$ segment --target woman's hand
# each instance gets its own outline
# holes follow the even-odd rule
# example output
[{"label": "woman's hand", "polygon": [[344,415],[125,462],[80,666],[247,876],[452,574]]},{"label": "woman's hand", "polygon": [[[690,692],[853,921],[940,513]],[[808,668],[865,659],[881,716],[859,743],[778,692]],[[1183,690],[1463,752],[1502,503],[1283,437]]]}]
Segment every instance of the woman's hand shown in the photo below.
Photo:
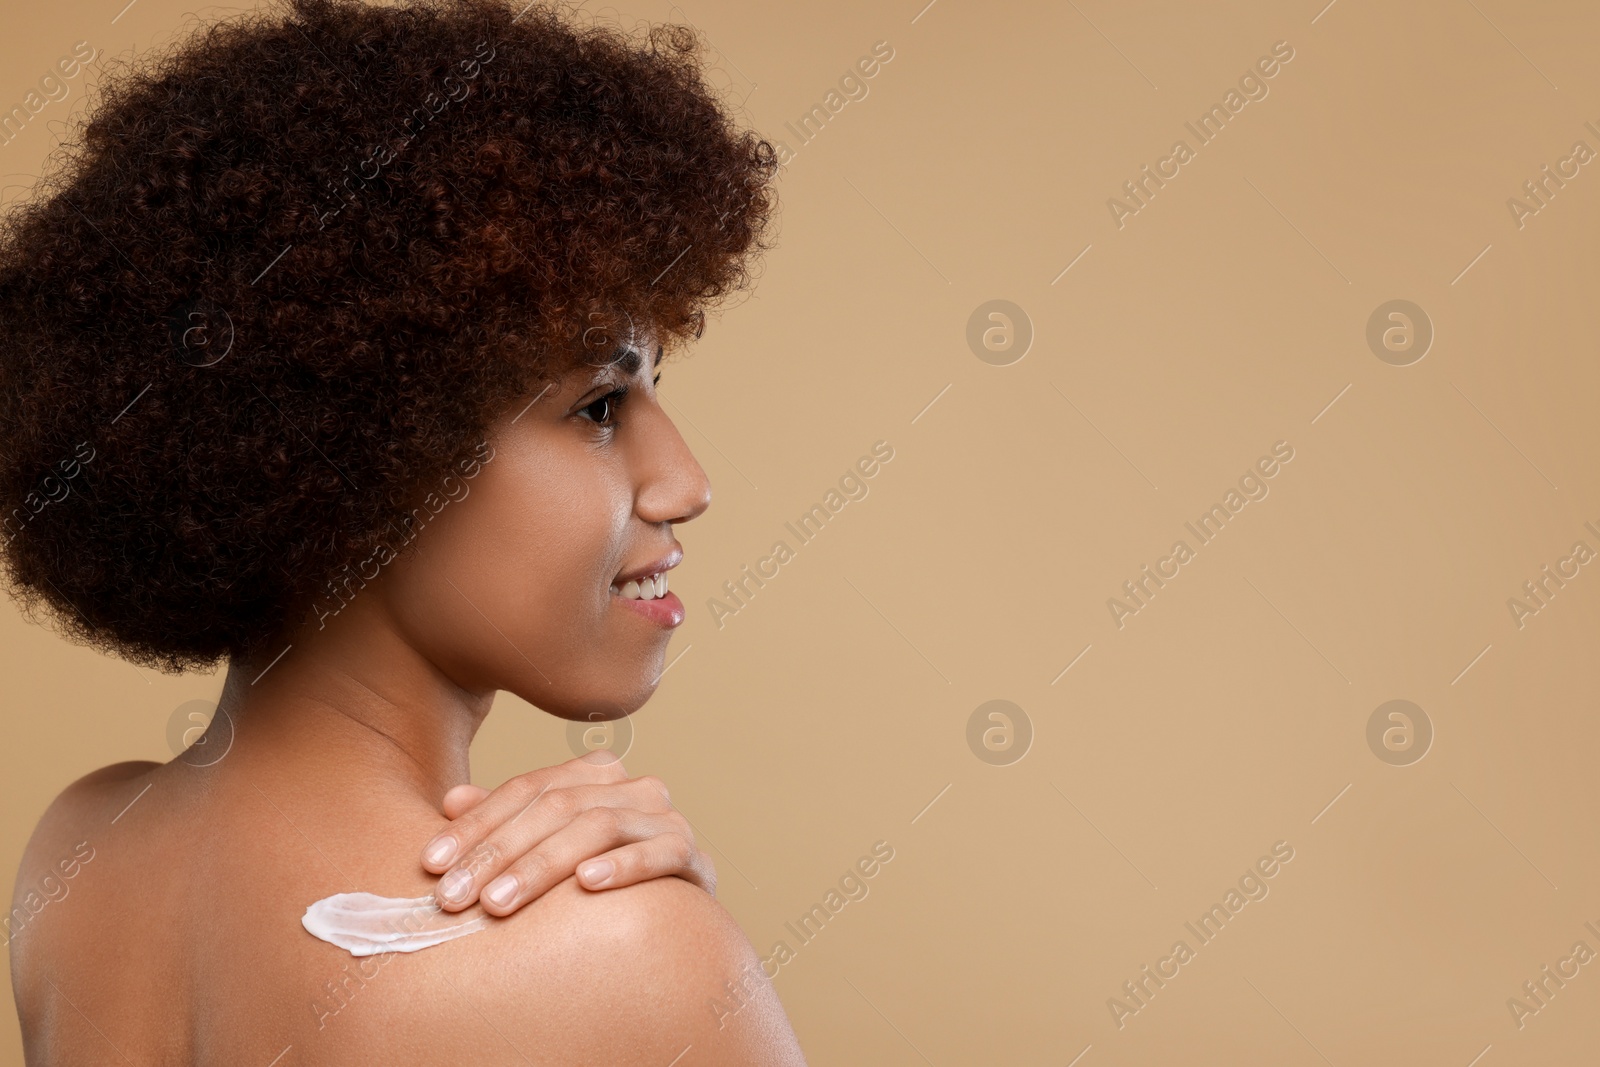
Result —
[{"label": "woman's hand", "polygon": [[689,822],[673,808],[665,785],[653,775],[628,780],[619,759],[603,748],[559,765],[519,774],[491,792],[472,785],[458,785],[445,794],[442,810],[454,823],[423,848],[423,867],[443,876],[435,889],[435,900],[447,911],[459,911],[478,901],[489,914],[508,915],[577,872],[579,885],[595,890],[615,888],[663,876],[679,876],[715,895],[715,870],[709,857],[696,846]]}]

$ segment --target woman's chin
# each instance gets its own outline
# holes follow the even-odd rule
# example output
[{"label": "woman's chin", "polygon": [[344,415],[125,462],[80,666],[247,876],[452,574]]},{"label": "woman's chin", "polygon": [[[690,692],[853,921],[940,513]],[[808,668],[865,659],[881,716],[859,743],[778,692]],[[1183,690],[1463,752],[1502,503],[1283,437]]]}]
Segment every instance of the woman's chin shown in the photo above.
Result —
[{"label": "woman's chin", "polygon": [[576,723],[601,723],[621,719],[639,710],[653,695],[659,682],[659,676],[653,672],[640,675],[631,687],[610,685],[603,691],[590,690],[582,693],[540,694],[533,698],[523,696],[530,704],[555,717]]}]

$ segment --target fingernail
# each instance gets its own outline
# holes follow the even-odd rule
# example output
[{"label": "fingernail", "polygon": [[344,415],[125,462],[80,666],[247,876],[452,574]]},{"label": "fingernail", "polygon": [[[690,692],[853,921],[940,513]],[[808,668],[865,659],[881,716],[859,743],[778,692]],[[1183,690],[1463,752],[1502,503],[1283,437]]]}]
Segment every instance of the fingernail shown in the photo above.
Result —
[{"label": "fingernail", "polygon": [[469,871],[462,869],[457,869],[449,872],[442,879],[440,885],[441,895],[446,899],[452,901],[464,900],[469,893],[473,880],[473,876]]},{"label": "fingernail", "polygon": [[615,869],[614,863],[609,860],[597,860],[583,865],[580,873],[587,883],[595,886],[602,885],[613,876]]},{"label": "fingernail", "polygon": [[492,883],[487,889],[484,894],[490,901],[498,906],[508,906],[516,894],[518,883],[516,877],[509,876],[503,876]]},{"label": "fingernail", "polygon": [[425,854],[426,862],[432,865],[440,865],[451,862],[459,845],[453,836],[445,835],[437,838],[427,847]]}]

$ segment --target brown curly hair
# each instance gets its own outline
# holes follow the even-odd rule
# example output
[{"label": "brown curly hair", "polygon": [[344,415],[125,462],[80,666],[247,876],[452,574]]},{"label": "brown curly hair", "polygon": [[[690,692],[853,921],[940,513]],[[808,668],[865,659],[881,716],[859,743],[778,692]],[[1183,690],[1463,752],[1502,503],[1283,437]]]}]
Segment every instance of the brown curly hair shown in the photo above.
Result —
[{"label": "brown curly hair", "polygon": [[43,602],[69,638],[170,673],[253,655],[295,623],[343,565],[374,556],[410,527],[416,497],[469,460],[492,418],[581,362],[607,362],[632,325],[648,326],[669,349],[700,335],[707,307],[749,284],[775,205],[776,152],[769,142],[735,125],[703,80],[699,37],[686,25],[650,26],[642,42],[611,26],[579,27],[546,5],[518,10],[501,0],[422,0],[387,8],[346,0],[290,0],[279,9],[202,27],[178,50],[121,66],[102,80],[102,98],[31,198],[0,221],[0,535],[14,596],[30,617]]}]

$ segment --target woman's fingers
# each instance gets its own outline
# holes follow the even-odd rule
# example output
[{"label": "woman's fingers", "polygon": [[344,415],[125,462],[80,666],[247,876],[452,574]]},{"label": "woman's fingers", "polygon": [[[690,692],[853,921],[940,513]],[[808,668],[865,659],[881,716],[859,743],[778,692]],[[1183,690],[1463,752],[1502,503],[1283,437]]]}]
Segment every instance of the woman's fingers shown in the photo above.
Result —
[{"label": "woman's fingers", "polygon": [[444,816],[452,820],[458,819],[490,795],[490,791],[475,785],[463,784],[454,787],[445,794],[441,805]]},{"label": "woman's fingers", "polygon": [[[671,817],[671,829],[688,830],[687,821],[673,810],[658,779],[647,776],[615,783],[543,789],[480,840],[462,839],[463,858],[440,879],[435,891],[439,905],[447,910],[459,910],[479,899],[479,891],[520,857],[533,853],[529,863],[564,863],[563,869],[548,872],[552,877],[538,881],[543,891],[575,872],[578,862],[633,839],[620,834],[622,814],[643,816],[655,814]],[[543,848],[546,839],[581,821],[584,832],[563,842],[584,841],[588,851],[576,855]],[[495,801],[492,795],[457,823],[467,822]]]},{"label": "woman's fingers", "polygon": [[709,856],[686,840],[672,833],[664,834],[620,847],[579,864],[578,882],[586,888],[596,890],[617,888],[658,877],[675,875],[698,885],[715,897],[716,873]]},{"label": "woman's fingers", "polygon": [[454,819],[454,825],[431,840],[423,849],[422,860],[424,868],[434,873],[444,872],[459,862],[497,827],[511,819],[549,789],[573,785],[615,783],[627,780],[619,759],[605,750],[596,751],[555,766],[524,773],[508,780]]},{"label": "woman's fingers", "polygon": [[504,872],[486,880],[479,901],[487,913],[507,915],[592,863],[611,863],[614,869],[609,879],[594,882],[594,889],[612,888],[656,877],[678,875],[712,891],[715,879],[708,859],[696,849],[688,823],[675,811],[652,813],[624,808],[593,807],[509,863]]}]

